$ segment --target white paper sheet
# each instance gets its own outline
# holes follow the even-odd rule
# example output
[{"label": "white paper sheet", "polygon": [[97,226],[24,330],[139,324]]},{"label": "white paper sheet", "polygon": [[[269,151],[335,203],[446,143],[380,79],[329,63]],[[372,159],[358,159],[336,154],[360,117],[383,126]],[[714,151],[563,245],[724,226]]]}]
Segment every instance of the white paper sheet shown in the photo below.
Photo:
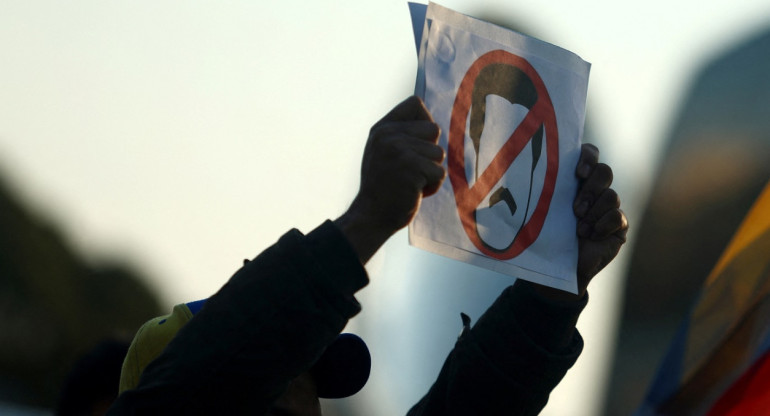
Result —
[{"label": "white paper sheet", "polygon": [[574,171],[579,155],[585,117],[585,105],[590,64],[568,51],[553,45],[453,11],[433,3],[427,6],[410,3],[418,58],[418,70],[415,93],[422,97],[441,130],[440,144],[446,152],[447,179],[435,195],[424,199],[416,218],[409,226],[409,240],[412,245],[442,255],[510,275],[575,293],[577,254],[576,219],[571,209],[578,184]]}]

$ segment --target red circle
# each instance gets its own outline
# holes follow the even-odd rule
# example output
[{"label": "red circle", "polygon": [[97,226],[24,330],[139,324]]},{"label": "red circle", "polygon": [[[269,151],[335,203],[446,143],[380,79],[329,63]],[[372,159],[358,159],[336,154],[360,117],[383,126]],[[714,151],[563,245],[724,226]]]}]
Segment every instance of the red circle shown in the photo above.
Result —
[{"label": "red circle", "polygon": [[[544,83],[534,68],[523,58],[503,50],[494,50],[483,55],[476,60],[467,71],[458,89],[451,115],[448,142],[448,173],[453,189],[458,212],[464,229],[474,246],[487,256],[501,260],[507,260],[519,255],[537,239],[545,221],[555,188],[559,162],[558,134],[555,111]],[[471,95],[474,83],[481,70],[488,65],[500,63],[511,65],[522,70],[532,80],[538,94],[538,99],[526,116],[473,185],[469,187],[465,172],[464,144],[467,120],[470,109]],[[534,211],[531,216],[518,233],[511,245],[500,251],[486,244],[478,233],[476,226],[475,210],[507,170],[541,124],[545,130],[547,164],[543,188]]]}]

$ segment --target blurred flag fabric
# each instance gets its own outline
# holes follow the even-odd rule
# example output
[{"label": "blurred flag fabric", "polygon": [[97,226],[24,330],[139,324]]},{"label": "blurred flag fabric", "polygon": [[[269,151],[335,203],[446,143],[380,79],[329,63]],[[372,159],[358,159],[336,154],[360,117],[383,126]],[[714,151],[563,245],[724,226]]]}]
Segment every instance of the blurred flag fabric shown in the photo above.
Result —
[{"label": "blurred flag fabric", "polygon": [[704,284],[700,296],[672,342],[643,404],[637,412],[637,416],[662,415],[700,415],[717,416],[770,415],[770,183],[768,183],[751,209]]}]

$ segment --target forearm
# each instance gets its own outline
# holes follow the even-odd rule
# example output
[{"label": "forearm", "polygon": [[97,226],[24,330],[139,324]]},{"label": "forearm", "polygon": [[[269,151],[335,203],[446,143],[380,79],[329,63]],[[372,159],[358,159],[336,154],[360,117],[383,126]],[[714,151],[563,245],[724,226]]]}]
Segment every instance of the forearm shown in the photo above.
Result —
[{"label": "forearm", "polygon": [[114,409],[114,414],[139,414],[143,412],[173,414],[184,412],[211,414],[262,414],[283,391],[289,381],[310,368],[323,351],[336,337],[349,319],[361,309],[353,294],[368,282],[365,272],[343,235],[330,223],[326,223],[305,237],[294,229],[238,271],[218,293],[210,298],[204,307],[176,336],[161,355],[147,367],[137,388],[122,395]]},{"label": "forearm", "polygon": [[[410,411],[409,416],[483,414],[499,414],[532,415],[537,414],[547,402],[550,392],[559,382],[576,360],[582,350],[582,339],[574,326],[577,317],[585,304],[585,299],[579,303],[558,305],[538,297],[528,283],[517,284],[504,291],[501,295],[470,331],[461,337],[447,359],[436,382],[425,397]],[[533,330],[542,327],[545,331]]]},{"label": "forearm", "polygon": [[377,251],[396,231],[386,227],[377,227],[375,223],[369,218],[359,214],[354,210],[350,210],[335,220],[334,223],[343,234],[358,256],[359,260],[362,264],[366,264],[369,260]]},{"label": "forearm", "polygon": [[547,350],[553,352],[561,351],[568,347],[577,332],[576,325],[578,318],[588,301],[588,293],[584,292],[581,296],[519,279],[511,290],[511,295],[506,303],[510,312],[526,336]]}]

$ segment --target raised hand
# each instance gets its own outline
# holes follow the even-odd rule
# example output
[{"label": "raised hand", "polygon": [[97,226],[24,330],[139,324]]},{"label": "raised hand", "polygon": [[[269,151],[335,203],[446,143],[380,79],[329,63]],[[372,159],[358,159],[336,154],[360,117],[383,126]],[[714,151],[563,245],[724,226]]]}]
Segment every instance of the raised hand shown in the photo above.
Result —
[{"label": "raised hand", "polygon": [[577,271],[579,296],[583,294],[592,278],[610,262],[615,257],[626,240],[626,235],[629,227],[627,218],[620,208],[620,200],[617,193],[610,188],[613,178],[612,170],[608,165],[598,162],[599,156],[599,150],[591,144],[583,144],[581,154],[576,170],[576,174],[580,181],[580,186],[573,205],[573,210],[578,220],[577,230],[579,245],[579,251]]},{"label": "raised hand", "polygon": [[578,254],[577,274],[578,292],[577,296],[567,292],[537,284],[536,290],[542,295],[554,300],[575,300],[583,297],[592,278],[610,262],[618,253],[621,247],[625,242],[628,229],[628,221],[620,206],[620,200],[617,193],[610,188],[613,178],[612,169],[607,165],[599,162],[599,150],[595,145],[583,144],[575,173],[581,183],[573,203],[573,211],[577,218]]},{"label": "raised hand", "polygon": [[408,224],[416,214],[422,197],[431,195],[439,189],[446,172],[441,164],[445,154],[437,143],[440,130],[419,98],[414,96],[399,104],[371,128],[363,156],[359,191],[348,211],[335,221],[348,238],[362,261],[366,262],[381,245],[394,233]]}]

